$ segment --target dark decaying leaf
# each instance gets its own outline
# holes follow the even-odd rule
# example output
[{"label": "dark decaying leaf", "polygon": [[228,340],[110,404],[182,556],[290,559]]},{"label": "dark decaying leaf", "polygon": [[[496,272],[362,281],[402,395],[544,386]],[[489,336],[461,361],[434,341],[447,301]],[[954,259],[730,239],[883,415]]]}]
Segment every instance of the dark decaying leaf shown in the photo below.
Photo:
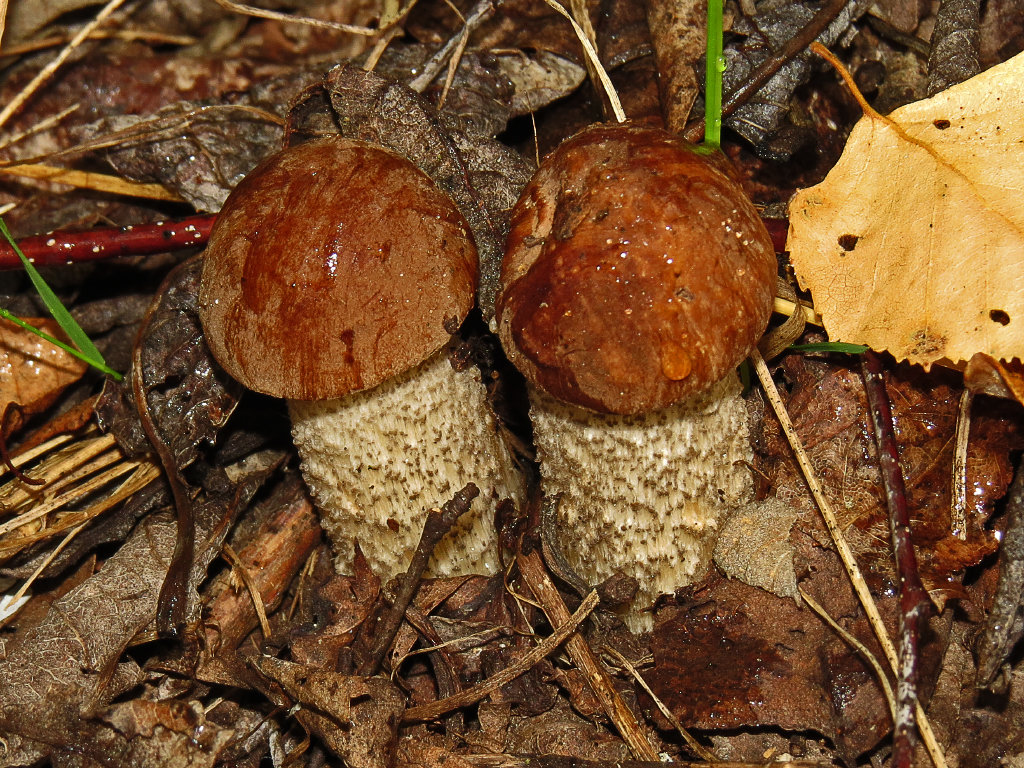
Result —
[{"label": "dark decaying leaf", "polygon": [[[128,642],[154,622],[158,597],[174,547],[177,527],[170,515],[160,513],[145,517],[101,570],[53,604],[41,623],[11,638],[6,658],[0,661],[0,732],[37,743],[40,756],[50,751],[94,749],[101,755],[129,754],[143,746],[91,718],[102,711],[109,701],[140,681],[138,667],[131,661],[120,661]],[[219,493],[201,495],[196,506],[197,545],[195,560],[188,584],[193,615],[198,602],[196,591],[228,533],[232,509],[245,506],[283,457],[278,454],[241,462],[230,470],[236,482],[225,480]]]},{"label": "dark decaying leaf", "polygon": [[119,174],[139,181],[158,182],[179,195],[200,212],[218,212],[229,192],[262,159],[280,147],[283,136],[282,122],[288,107],[303,89],[319,81],[321,72],[313,69],[301,69],[265,79],[255,79],[250,89],[230,104],[216,105],[195,101],[181,101],[148,115],[115,117],[99,122],[95,127],[96,136],[125,132],[135,137],[121,143],[107,154],[108,160]]},{"label": "dark decaying leaf", "polygon": [[[937,590],[952,586],[966,568],[979,563],[998,546],[986,523],[1013,476],[1009,453],[1019,448],[1022,439],[1011,412],[997,400],[978,401],[974,410],[967,467],[967,498],[971,500],[964,540],[954,535],[950,523],[950,474],[959,391],[952,378],[933,369],[931,376],[903,365],[886,377],[893,404],[896,433],[912,516],[912,533],[926,589]],[[857,372],[796,355],[783,357],[782,367],[792,387],[786,404],[850,544],[871,583],[883,589],[895,582],[884,499],[862,383]],[[767,419],[759,442],[765,475],[772,480],[772,494],[786,500],[798,514],[796,528],[808,532],[825,547],[830,541],[774,419]],[[803,569],[798,557],[795,570]]]},{"label": "dark decaying leaf", "polygon": [[[732,580],[723,580],[704,590],[678,609],[666,609],[651,641],[656,665],[644,675],[654,692],[687,727],[716,730],[756,726],[773,726],[792,731],[814,730],[832,739],[850,760],[876,744],[890,730],[889,709],[872,672],[812,611],[787,598],[780,598]],[[871,632],[862,618],[851,629],[863,641]]]},{"label": "dark decaying leaf", "polygon": [[[79,105],[77,109],[62,120],[54,130],[40,132],[3,150],[17,158],[36,157],[57,150],[66,150],[98,137],[110,120],[120,116],[148,116],[181,101],[203,104],[231,103],[235,94],[249,92],[254,82],[280,74],[287,68],[255,64],[249,60],[211,57],[184,57],[170,53],[154,53],[145,56],[113,55],[102,49],[96,49],[68,67],[56,81],[33,100],[34,109],[15,116],[13,125],[20,129],[32,126],[44,116],[57,114],[71,105]],[[2,98],[8,101],[25,82],[13,79],[3,84]]]},{"label": "dark decaying leaf", "polygon": [[[202,261],[196,257],[177,268],[168,276],[155,301],[144,336],[136,342],[141,344],[143,385],[147,393],[148,409],[159,433],[170,448],[179,470],[195,462],[200,445],[212,443],[236,405],[242,388],[223,372],[213,359],[205,343],[197,310],[198,290]],[[152,449],[139,421],[128,376],[120,385],[108,380],[96,409],[101,428],[113,434],[128,455],[147,453]]]},{"label": "dark decaying leaf", "polygon": [[935,22],[935,27],[930,40],[931,45],[928,59],[929,79],[927,96],[931,96],[972,77],[980,71],[979,59],[980,49],[980,0],[942,0]]},{"label": "dark decaying leaf", "polygon": [[1007,500],[1006,527],[999,559],[999,584],[990,613],[977,643],[978,663],[978,674],[977,685],[1005,690],[1009,680],[1000,672],[1009,672],[1002,668],[1024,633],[1024,462],[1018,466]]},{"label": "dark decaying leaf", "polygon": [[513,115],[523,115],[535,112],[553,102],[575,91],[582,83],[586,75],[585,69],[569,59],[545,50],[538,50],[532,53],[516,52],[495,57],[500,71],[512,82],[513,90],[510,106]]},{"label": "dark decaying leaf", "polygon": [[698,66],[703,60],[705,52],[706,4],[697,0],[682,2],[661,3],[653,2],[647,3],[649,23],[660,77],[659,84],[662,108],[667,128],[674,132],[679,132],[685,127],[694,101],[702,89]]},{"label": "dark decaying leaf", "polygon": [[[505,207],[508,201],[514,201],[531,172],[525,160],[488,136],[455,136],[451,128],[446,128],[434,109],[425,99],[403,85],[351,65],[342,65],[331,70],[324,80],[342,135],[384,146],[409,159],[428,175],[457,205],[471,228],[480,258],[480,280],[479,303],[486,319],[493,316],[497,281],[511,206]],[[482,179],[487,183],[476,186]],[[466,149],[465,157],[460,148]]]},{"label": "dark decaying leaf", "polygon": [[118,134],[140,137],[129,139],[107,154],[107,159],[118,174],[133,180],[158,183],[176,193],[200,212],[218,212],[229,192],[258,162],[280,145],[283,132],[280,126],[254,113],[187,102],[179,102],[147,117],[129,116],[108,119],[97,126],[99,135]]},{"label": "dark decaying leaf", "polygon": [[[758,5],[758,13],[752,17],[741,17],[731,31],[744,37],[740,42],[726,47],[725,54],[727,66],[723,76],[723,95],[726,99],[730,92],[743,85],[752,71],[783,45],[812,19],[817,10],[813,5],[767,0]],[[816,62],[811,51],[806,51],[781,67],[762,89],[724,121],[727,126],[751,142],[762,155],[785,160],[789,153],[783,146],[774,150],[765,143],[779,127],[789,111],[788,105],[794,90],[808,79]],[[830,46],[864,13],[868,4],[857,0],[852,0],[818,38],[823,45]]]},{"label": "dark decaying leaf", "polygon": [[176,526],[166,513],[147,518],[132,534],[118,552],[105,563],[103,569],[53,605],[42,623],[18,639],[16,647],[0,663],[0,727],[6,732],[52,746],[81,744],[91,726],[84,718],[94,709],[138,681],[138,668],[129,680],[123,676],[130,668],[119,666],[119,659],[129,640],[153,621],[159,591],[174,542]]},{"label": "dark decaying leaf", "polygon": [[282,687],[289,699],[304,706],[295,714],[298,720],[349,766],[353,768],[384,768],[392,764],[399,718],[405,707],[405,697],[395,685],[385,678],[377,677],[367,678],[340,674],[266,656],[258,656],[250,662],[259,673]]}]

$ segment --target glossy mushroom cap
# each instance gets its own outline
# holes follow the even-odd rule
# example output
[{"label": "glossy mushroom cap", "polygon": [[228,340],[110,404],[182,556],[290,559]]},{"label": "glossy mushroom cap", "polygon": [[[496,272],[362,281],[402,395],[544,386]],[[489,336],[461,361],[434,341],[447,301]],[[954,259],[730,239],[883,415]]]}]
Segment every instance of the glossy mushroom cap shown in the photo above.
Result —
[{"label": "glossy mushroom cap", "polygon": [[532,383],[561,400],[600,412],[632,414],[665,407],[710,387],[747,355],[767,326],[775,291],[777,268],[773,245],[755,209],[726,168],[660,128],[626,125],[596,125],[570,138],[546,158],[514,207],[497,308],[498,331],[508,356]]},{"label": "glossy mushroom cap", "polygon": [[332,136],[302,144],[275,154],[250,173],[229,196],[215,224],[206,253],[200,292],[200,316],[211,352],[228,373],[251,389],[273,396],[304,400],[335,398],[371,387],[418,364],[446,343],[473,305],[478,257],[467,226],[452,201],[409,161],[377,146]]}]

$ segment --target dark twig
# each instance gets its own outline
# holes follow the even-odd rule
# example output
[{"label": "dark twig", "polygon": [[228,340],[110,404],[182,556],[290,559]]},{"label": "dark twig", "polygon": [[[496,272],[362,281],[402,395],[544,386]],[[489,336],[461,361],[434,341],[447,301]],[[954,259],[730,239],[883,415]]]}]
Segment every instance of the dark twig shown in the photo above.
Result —
[{"label": "dark twig", "polygon": [[[180,636],[187,620],[188,598],[188,583],[194,558],[195,542],[195,522],[193,505],[188,486],[168,444],[160,434],[151,414],[143,378],[142,349],[151,321],[160,302],[155,299],[142,321],[132,351],[131,384],[136,407],[142,426],[159,459],[172,492],[177,518],[177,537],[171,561],[157,601],[157,629],[161,636],[175,638]],[[176,272],[172,272],[158,291],[156,296],[162,296]]]},{"label": "dark twig", "polygon": [[[828,4],[817,13],[808,24],[804,27],[778,51],[774,53],[754,70],[748,79],[742,86],[731,92],[722,107],[722,119],[730,116],[767,82],[782,66],[795,57],[815,40],[839,15],[850,0],[831,0]],[[685,139],[694,143],[700,142],[704,134],[704,119],[700,118],[691,122],[682,133]]]},{"label": "dark twig", "polygon": [[[100,227],[78,232],[58,232],[25,238],[19,241],[19,246],[28,259],[37,266],[52,266],[106,259],[122,256],[135,256],[166,252],[182,248],[205,245],[216,217],[212,214],[194,216],[179,220],[127,227]],[[10,245],[5,242],[0,245],[0,270],[22,269],[21,261]]]},{"label": "dark twig", "polygon": [[900,602],[899,655],[892,765],[896,768],[911,768],[916,734],[918,648],[922,626],[928,610],[928,596],[921,582],[915,553],[911,539],[910,522],[904,481],[895,436],[890,402],[885,385],[881,360],[878,355],[869,350],[862,357],[862,372],[875,438],[889,515],[892,544],[898,578]]},{"label": "dark twig", "polygon": [[425,722],[434,720],[446,713],[475,703],[525,673],[544,658],[553,652],[575,632],[597,605],[599,601],[597,593],[593,590],[566,622],[515,662],[481,683],[450,697],[426,704],[409,708],[402,715],[402,722]]},{"label": "dark twig", "polygon": [[8,402],[0,413],[0,459],[9,471],[24,484],[32,486],[40,486],[45,484],[45,480],[32,478],[27,475],[18,467],[14,465],[7,446],[7,439],[9,434],[14,432],[21,422],[21,406],[13,402]]},{"label": "dark twig", "polygon": [[400,626],[404,615],[416,592],[434,549],[439,542],[450,530],[460,516],[469,510],[473,500],[479,495],[479,489],[475,484],[469,483],[439,509],[433,509],[428,513],[422,534],[407,571],[401,576],[396,596],[392,604],[386,608],[382,614],[370,620],[367,630],[362,636],[372,638],[370,647],[357,666],[356,675],[369,676],[375,673]]},{"label": "dark twig", "polygon": [[1024,458],[1019,463],[1006,501],[1006,529],[1000,550],[998,587],[993,604],[977,647],[978,658],[977,685],[981,688],[990,687],[999,692],[1004,690],[1009,681],[1007,675],[999,675],[1009,655],[1024,632]]},{"label": "dark twig", "polygon": [[[585,676],[591,689],[609,718],[615,725],[635,756],[643,760],[656,760],[659,756],[647,739],[636,717],[616,690],[607,671],[581,635],[575,633],[566,640],[566,648],[575,664]],[[517,555],[517,563],[524,580],[537,599],[552,626],[560,627],[569,621],[569,611],[550,578],[538,553],[534,552]]]},{"label": "dark twig", "polygon": [[464,41],[481,23],[489,18],[494,12],[494,0],[479,0],[465,17],[463,27],[435,52],[433,56],[422,66],[420,74],[407,83],[411,89],[419,93],[423,92],[438,75],[460,45],[465,45]]}]

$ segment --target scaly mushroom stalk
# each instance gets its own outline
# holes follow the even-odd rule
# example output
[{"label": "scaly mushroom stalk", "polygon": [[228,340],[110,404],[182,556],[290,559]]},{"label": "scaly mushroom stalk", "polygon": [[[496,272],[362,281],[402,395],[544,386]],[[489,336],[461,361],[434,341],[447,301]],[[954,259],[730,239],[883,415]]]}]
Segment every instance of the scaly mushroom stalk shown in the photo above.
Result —
[{"label": "scaly mushroom stalk", "polygon": [[476,250],[458,208],[422,172],[404,158],[373,145],[332,136],[287,149],[262,163],[231,193],[214,227],[206,254],[200,296],[200,314],[211,351],[227,372],[252,390],[288,399],[303,474],[320,508],[324,527],[338,554],[337,567],[349,569],[355,540],[383,577],[406,570],[428,509],[443,504],[468,481],[482,489],[472,508],[439,547],[430,571],[436,575],[494,572],[499,558],[492,514],[499,498],[521,499],[521,481],[500,438],[476,369],[454,370],[443,350],[472,306],[477,276]]},{"label": "scaly mushroom stalk", "polygon": [[770,313],[777,269],[771,241],[756,212],[721,159],[706,155],[659,129],[628,125],[590,127],[565,142],[545,160],[514,209],[498,304],[498,332],[509,357],[534,387],[531,410],[545,493],[562,493],[559,522],[564,553],[585,579],[596,582],[618,570],[640,579],[640,593],[625,618],[635,630],[651,627],[650,615],[639,612],[660,595],[705,576],[719,527],[750,491],[750,476],[741,461],[751,459],[744,407],[733,370],[762,335]]},{"label": "scaly mushroom stalk", "polygon": [[489,479],[481,488],[483,496],[435,548],[429,571],[436,575],[496,572],[500,564],[492,513],[502,497],[520,501],[522,480],[491,418],[479,370],[474,366],[456,371],[443,350],[420,365],[370,390],[326,401],[289,401],[294,441],[301,449],[303,474],[320,508],[326,512],[322,523],[335,549],[338,563],[347,565],[352,560],[354,540],[358,539],[361,550],[378,572],[393,574],[405,571],[419,540],[424,512],[445,502],[469,480]]}]

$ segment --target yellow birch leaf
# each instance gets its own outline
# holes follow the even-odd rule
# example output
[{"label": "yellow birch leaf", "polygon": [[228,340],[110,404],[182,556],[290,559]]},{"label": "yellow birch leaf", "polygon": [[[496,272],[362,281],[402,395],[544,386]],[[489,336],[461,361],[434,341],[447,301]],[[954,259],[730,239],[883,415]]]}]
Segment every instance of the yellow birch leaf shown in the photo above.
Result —
[{"label": "yellow birch leaf", "polygon": [[810,290],[831,340],[865,344],[927,367],[941,358],[963,361],[980,352],[1002,360],[1024,357],[1024,58],[1024,53],[930,99],[903,106],[888,117],[866,114],[854,128],[840,160],[820,185],[800,191],[791,202],[788,247],[800,285]]}]

